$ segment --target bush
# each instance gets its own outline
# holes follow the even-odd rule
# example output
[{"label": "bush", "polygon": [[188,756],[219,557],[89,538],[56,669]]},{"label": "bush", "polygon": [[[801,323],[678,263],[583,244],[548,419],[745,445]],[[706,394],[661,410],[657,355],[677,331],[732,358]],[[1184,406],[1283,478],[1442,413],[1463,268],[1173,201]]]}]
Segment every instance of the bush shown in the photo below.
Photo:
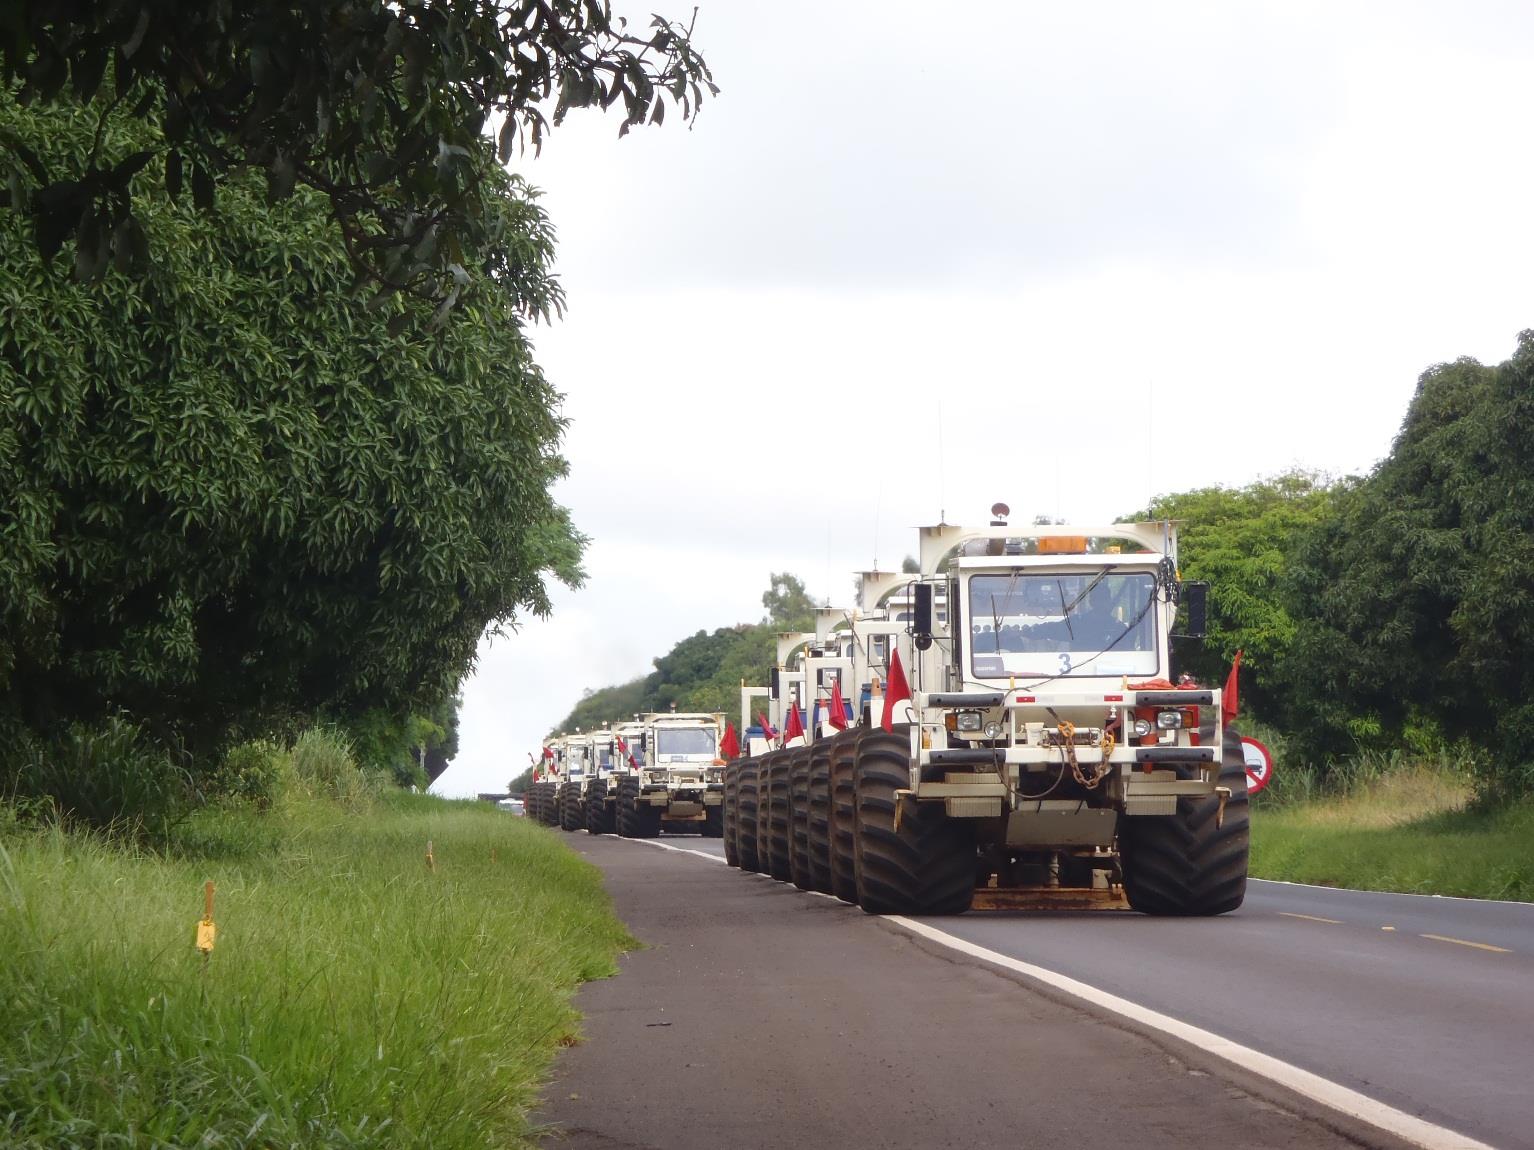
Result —
[{"label": "bush", "polygon": [[328,728],[312,728],[299,735],[290,753],[291,768],[298,786],[311,796],[330,798],[354,809],[367,803],[380,789],[378,782],[363,773],[356,761],[350,741],[336,730]]},{"label": "bush", "polygon": [[292,781],[293,769],[290,753],[271,740],[255,740],[231,747],[225,754],[222,764],[210,781],[209,797],[216,798],[226,797],[250,803],[261,811],[267,811],[279,802]]},{"label": "bush", "polygon": [[156,744],[139,725],[118,714],[95,724],[76,723],[54,738],[23,737],[16,743],[3,784],[4,797],[12,801],[46,802],[63,823],[125,833],[131,837],[147,836],[163,839],[171,827],[192,809],[195,796],[189,771],[179,756]]}]

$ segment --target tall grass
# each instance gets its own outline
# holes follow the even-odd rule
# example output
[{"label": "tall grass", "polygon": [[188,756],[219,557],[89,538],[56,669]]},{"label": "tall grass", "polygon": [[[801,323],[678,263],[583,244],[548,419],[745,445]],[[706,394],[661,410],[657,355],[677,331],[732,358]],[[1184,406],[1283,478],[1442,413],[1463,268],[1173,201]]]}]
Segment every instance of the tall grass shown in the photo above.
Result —
[{"label": "tall grass", "polygon": [[[595,872],[538,826],[486,807],[394,793],[361,798],[347,781],[344,802],[300,794],[266,815],[249,806],[201,811],[179,828],[168,849],[151,853],[133,841],[0,815],[0,1143],[21,1147],[414,1147],[446,1150],[523,1145],[528,1135],[525,1115],[557,1044],[570,1038],[576,1020],[567,998],[578,981],[612,974],[614,954],[631,942],[610,909]],[[192,945],[206,878],[216,882],[217,946],[206,963]],[[435,870],[426,866],[427,841],[433,843]]]},{"label": "tall grass", "polygon": [[1283,762],[1279,755],[1271,786],[1253,799],[1251,874],[1257,877],[1363,889],[1534,901],[1534,800],[1488,802],[1477,787],[1477,776],[1469,765],[1447,753],[1423,756],[1363,751],[1322,771]]}]

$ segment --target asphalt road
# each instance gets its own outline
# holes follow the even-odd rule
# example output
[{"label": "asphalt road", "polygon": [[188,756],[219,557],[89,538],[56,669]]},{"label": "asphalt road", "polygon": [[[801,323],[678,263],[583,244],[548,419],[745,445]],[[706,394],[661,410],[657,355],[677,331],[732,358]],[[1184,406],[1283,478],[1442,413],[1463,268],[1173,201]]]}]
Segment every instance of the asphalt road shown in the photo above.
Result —
[{"label": "asphalt road", "polygon": [[[816,1147],[1339,1147],[1402,1144],[1376,1129],[1297,1096],[1244,1068],[956,952],[843,904],[694,856],[585,834],[567,840],[603,870],[619,914],[648,948],[625,957],[619,978],[583,987],[576,1004],[586,1014],[585,1041],[562,1055],[541,1118],[551,1125],[548,1148],[779,1148],[805,1140]],[[1423,999],[1433,981],[1473,956],[1490,967],[1476,974],[1510,991],[1523,971],[1523,999],[1530,999],[1524,935],[1503,932],[1500,952],[1418,938],[1425,922],[1398,912],[1391,924],[1313,913],[1336,923],[1290,918],[1312,891],[1262,884],[1243,911],[1221,920],[1176,923],[1118,914],[990,914],[928,921],[985,947],[1063,971],[1297,1062],[1298,1054],[1276,1047],[1311,1032],[1322,1064],[1350,1069],[1348,1083],[1377,1094],[1374,1066],[1430,1063],[1440,1089],[1429,1102],[1411,1097],[1411,1086],[1383,1083],[1406,1107],[1498,1145],[1534,1145],[1513,1115],[1519,1096],[1477,1124],[1459,1120],[1498,1093],[1504,1079],[1534,1070],[1527,1040],[1507,1053],[1514,1065],[1491,1067],[1493,1086],[1460,1093],[1452,1083],[1480,1079],[1477,1070],[1432,1030],[1414,1030],[1417,1004],[1383,1010],[1364,973],[1299,1009],[1332,965],[1411,968]],[[675,845],[718,856],[718,840],[678,839]],[[1454,919],[1467,941],[1483,941],[1473,919]],[[1375,1050],[1373,1063],[1352,1064],[1351,1049]],[[1353,1034],[1363,1017],[1375,1034]]]},{"label": "asphalt road", "polygon": [[[1208,921],[1155,919],[1127,912],[978,914],[926,921],[962,939],[1074,978],[1279,1058],[1419,1117],[1507,1150],[1534,1149],[1534,905],[1320,888],[1252,880],[1242,909]],[[723,858],[722,842],[684,838],[687,847]]]}]

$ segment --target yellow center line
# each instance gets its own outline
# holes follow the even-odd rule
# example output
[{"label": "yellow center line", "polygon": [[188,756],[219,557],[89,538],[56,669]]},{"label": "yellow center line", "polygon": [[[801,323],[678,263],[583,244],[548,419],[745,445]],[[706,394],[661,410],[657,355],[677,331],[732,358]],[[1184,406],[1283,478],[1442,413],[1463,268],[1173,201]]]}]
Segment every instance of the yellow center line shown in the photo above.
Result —
[{"label": "yellow center line", "polygon": [[1343,924],[1343,920],[1339,920],[1304,914],[1289,912],[1276,912],[1281,916],[1328,924]]},{"label": "yellow center line", "polygon": [[1511,953],[1510,949],[1489,944],[1433,934],[1424,934],[1420,936],[1427,939],[1471,947],[1497,953]]}]

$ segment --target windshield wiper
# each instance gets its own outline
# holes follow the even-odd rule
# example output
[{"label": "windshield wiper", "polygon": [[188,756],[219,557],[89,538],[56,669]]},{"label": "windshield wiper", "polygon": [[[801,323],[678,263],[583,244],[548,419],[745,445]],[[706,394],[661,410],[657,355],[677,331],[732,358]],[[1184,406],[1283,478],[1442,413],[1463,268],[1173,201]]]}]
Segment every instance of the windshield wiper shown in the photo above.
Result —
[{"label": "windshield wiper", "polygon": [[1103,569],[1078,594],[1073,597],[1068,605],[1063,605],[1065,613],[1068,617],[1071,612],[1108,574],[1108,569]]},{"label": "windshield wiper", "polygon": [[1062,616],[1067,626],[1069,638],[1074,642],[1074,632],[1070,620],[1070,608],[1066,606],[1063,590],[1063,586],[1057,577],[1056,582],[1062,608]]}]

